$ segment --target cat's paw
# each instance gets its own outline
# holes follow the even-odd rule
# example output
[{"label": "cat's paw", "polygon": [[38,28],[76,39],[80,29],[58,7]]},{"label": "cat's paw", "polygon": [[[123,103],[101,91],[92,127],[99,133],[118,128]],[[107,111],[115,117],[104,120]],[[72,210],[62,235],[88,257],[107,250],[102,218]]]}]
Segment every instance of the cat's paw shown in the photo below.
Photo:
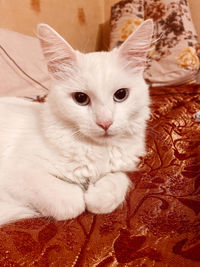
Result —
[{"label": "cat's paw", "polygon": [[60,196],[58,200],[57,207],[57,209],[54,214],[54,218],[58,220],[62,220],[71,219],[76,217],[85,211],[85,203],[82,190],[80,187],[76,186],[76,188],[73,188],[69,194],[64,196]]},{"label": "cat's paw", "polygon": [[85,209],[85,203],[82,189],[77,185],[65,183],[63,183],[61,188],[60,186],[56,187],[50,189],[51,195],[50,194],[48,198],[48,194],[42,196],[42,199],[39,199],[40,203],[41,204],[37,205],[37,208],[43,216],[53,217],[54,218],[59,221],[70,219],[74,218],[81,214]]},{"label": "cat's paw", "polygon": [[125,174],[121,173],[111,173],[102,178],[94,184],[91,184],[85,194],[85,198],[86,206],[87,210],[93,213],[99,214],[104,213],[109,213],[113,211],[124,201],[129,184],[130,183],[128,178]]}]

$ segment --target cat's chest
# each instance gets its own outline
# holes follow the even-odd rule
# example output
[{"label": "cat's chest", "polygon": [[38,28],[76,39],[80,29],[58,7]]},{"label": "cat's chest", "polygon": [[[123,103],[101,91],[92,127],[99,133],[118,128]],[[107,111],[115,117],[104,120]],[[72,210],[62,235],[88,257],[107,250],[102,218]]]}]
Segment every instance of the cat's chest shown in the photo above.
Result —
[{"label": "cat's chest", "polygon": [[69,179],[75,182],[84,184],[88,182],[91,183],[95,182],[104,176],[108,173],[112,172],[127,171],[133,166],[133,162],[130,153],[127,148],[125,149],[119,146],[111,146],[109,147],[73,147],[69,148],[67,156],[63,157],[57,161],[57,164],[54,163],[54,173],[58,176],[62,175],[62,179],[68,180]]},{"label": "cat's chest", "polygon": [[53,170],[57,173],[63,173],[64,179],[66,178],[78,183],[93,182],[97,181],[99,179],[107,173],[109,169],[109,154],[107,149],[97,149],[81,147],[72,147],[68,149],[68,155],[57,161],[57,167]]}]

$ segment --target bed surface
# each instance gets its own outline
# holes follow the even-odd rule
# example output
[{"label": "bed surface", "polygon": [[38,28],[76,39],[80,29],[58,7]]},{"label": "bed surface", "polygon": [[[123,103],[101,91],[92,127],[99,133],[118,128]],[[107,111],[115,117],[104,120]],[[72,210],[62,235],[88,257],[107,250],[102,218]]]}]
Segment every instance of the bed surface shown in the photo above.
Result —
[{"label": "bed surface", "polygon": [[159,87],[150,89],[152,103],[151,107],[152,113],[147,132],[147,156],[142,159],[138,171],[129,174],[131,179],[135,184],[135,189],[131,190],[124,205],[111,214],[97,216],[89,213],[85,213],[73,220],[61,222],[56,222],[50,219],[43,218],[23,220],[0,228],[0,266],[92,266],[104,267],[113,266],[160,266],[180,267],[187,266],[195,267],[200,266],[200,130],[200,123],[194,121],[193,114],[200,109],[200,85],[183,85],[176,87]]}]

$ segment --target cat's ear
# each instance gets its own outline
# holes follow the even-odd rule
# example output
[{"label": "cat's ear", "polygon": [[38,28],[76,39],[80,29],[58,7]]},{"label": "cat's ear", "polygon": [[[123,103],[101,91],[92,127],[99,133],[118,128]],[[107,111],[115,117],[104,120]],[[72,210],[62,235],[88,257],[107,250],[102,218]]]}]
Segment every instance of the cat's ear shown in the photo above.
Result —
[{"label": "cat's ear", "polygon": [[120,57],[126,61],[126,66],[134,71],[143,71],[143,70],[145,66],[147,54],[151,44],[154,26],[153,27],[153,22],[151,19],[147,19],[149,20],[144,21],[126,40],[120,47],[118,51]]},{"label": "cat's ear", "polygon": [[39,24],[37,28],[37,35],[40,41],[41,46],[45,59],[46,59],[49,72],[53,77],[57,79],[61,79],[65,76],[68,75],[68,71],[73,68],[76,63],[76,53],[74,49],[54,30],[49,26],[45,24]]}]

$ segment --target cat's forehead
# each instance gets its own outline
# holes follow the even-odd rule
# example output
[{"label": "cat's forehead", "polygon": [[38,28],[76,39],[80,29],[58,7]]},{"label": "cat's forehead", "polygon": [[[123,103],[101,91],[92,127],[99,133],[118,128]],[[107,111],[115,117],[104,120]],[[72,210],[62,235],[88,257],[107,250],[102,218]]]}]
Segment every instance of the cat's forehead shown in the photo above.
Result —
[{"label": "cat's forehead", "polygon": [[[114,93],[118,90],[122,88],[127,88],[132,91],[134,96],[143,94],[144,90],[146,95],[147,86],[143,78],[142,73],[137,73],[130,72],[124,67],[123,62],[118,55],[118,50],[113,50],[110,52],[97,52],[86,54],[79,54],[77,58],[77,62],[79,71],[77,72],[75,80],[79,81],[76,89],[81,91],[89,95],[92,99],[97,100],[96,104],[97,103],[107,104],[112,103]],[[77,76],[79,77],[77,80]]]},{"label": "cat's forehead", "polygon": [[121,85],[119,84],[124,82],[122,70],[120,69],[120,65],[117,59],[116,54],[113,51],[109,52],[95,52],[87,54],[81,54],[79,58],[78,59],[78,63],[83,77],[92,91],[92,89],[97,90],[114,90],[116,86],[117,87]]}]

